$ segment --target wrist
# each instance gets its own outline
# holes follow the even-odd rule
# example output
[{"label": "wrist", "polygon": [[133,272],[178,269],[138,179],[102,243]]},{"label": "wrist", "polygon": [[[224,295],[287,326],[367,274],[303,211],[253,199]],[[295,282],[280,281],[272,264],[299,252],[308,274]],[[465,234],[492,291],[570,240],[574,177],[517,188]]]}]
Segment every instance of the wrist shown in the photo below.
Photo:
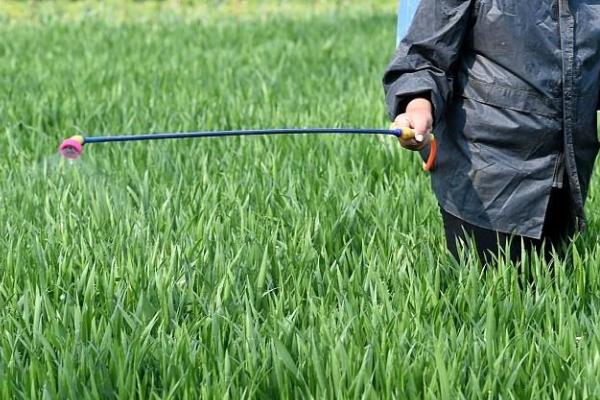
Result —
[{"label": "wrist", "polygon": [[432,110],[432,105],[428,98],[419,97],[412,100],[408,103],[406,107],[406,111],[407,113],[416,111],[421,112],[426,111],[431,112]]}]

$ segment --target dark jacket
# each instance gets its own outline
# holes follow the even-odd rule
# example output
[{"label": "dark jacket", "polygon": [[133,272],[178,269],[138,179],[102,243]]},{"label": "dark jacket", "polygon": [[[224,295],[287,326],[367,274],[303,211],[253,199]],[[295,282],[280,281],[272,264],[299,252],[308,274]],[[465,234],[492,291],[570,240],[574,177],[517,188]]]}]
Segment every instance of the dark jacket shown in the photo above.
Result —
[{"label": "dark jacket", "polygon": [[439,145],[438,159],[432,174],[432,186],[441,206],[448,212],[476,226],[540,239],[549,197],[553,186],[567,185],[572,194],[572,220],[581,229],[585,228],[584,205],[598,148],[596,113],[600,95],[600,0],[422,0],[406,38],[400,44],[383,80],[389,112],[392,118],[401,113],[409,100],[420,95],[429,96],[434,106],[434,129]]}]

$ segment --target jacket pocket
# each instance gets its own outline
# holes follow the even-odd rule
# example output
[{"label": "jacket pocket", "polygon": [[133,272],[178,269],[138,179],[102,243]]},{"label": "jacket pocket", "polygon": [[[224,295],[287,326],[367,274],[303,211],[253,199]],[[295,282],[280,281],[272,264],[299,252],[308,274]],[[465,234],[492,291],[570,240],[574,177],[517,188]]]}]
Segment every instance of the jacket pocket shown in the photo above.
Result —
[{"label": "jacket pocket", "polygon": [[527,113],[540,115],[555,118],[560,118],[562,114],[562,99],[549,97],[544,96],[532,90],[502,85],[496,83],[484,82],[464,73],[458,75],[457,83],[459,87],[458,93],[461,97],[500,108]]},{"label": "jacket pocket", "polygon": [[470,148],[469,152],[484,164],[499,164],[509,169],[522,169],[525,161],[554,155],[559,152],[562,147],[562,118],[553,116],[553,110],[547,110],[547,105],[537,97],[525,96],[522,100],[521,104],[512,97],[513,102],[497,95],[497,91],[490,94],[478,92],[474,94],[468,94],[455,98],[456,103],[452,120],[457,121],[452,128],[467,143]]}]

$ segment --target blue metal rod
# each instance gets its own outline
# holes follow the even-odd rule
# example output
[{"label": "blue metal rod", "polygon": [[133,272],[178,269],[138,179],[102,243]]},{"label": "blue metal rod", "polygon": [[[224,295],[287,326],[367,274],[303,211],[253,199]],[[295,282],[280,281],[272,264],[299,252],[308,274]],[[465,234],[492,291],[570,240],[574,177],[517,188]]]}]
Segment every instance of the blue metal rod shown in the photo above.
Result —
[{"label": "blue metal rod", "polygon": [[398,130],[372,129],[334,128],[305,128],[301,129],[269,129],[247,130],[213,131],[186,132],[178,133],[164,133],[133,135],[107,136],[88,137],[84,138],[84,144],[93,143],[118,142],[141,141],[171,139],[200,138],[217,137],[242,136],[275,135],[294,135],[317,134],[333,134],[348,135],[352,134],[373,135],[387,135],[400,137],[402,131]]}]

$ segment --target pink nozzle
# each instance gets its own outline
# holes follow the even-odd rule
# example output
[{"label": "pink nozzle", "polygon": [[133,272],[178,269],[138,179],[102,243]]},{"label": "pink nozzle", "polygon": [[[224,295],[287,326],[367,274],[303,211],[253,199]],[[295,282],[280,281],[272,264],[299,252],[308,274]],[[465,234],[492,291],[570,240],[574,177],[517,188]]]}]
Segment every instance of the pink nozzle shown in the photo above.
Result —
[{"label": "pink nozzle", "polygon": [[59,148],[59,152],[66,158],[71,159],[77,159],[81,154],[83,150],[83,145],[78,141],[74,139],[70,138],[63,141]]}]

